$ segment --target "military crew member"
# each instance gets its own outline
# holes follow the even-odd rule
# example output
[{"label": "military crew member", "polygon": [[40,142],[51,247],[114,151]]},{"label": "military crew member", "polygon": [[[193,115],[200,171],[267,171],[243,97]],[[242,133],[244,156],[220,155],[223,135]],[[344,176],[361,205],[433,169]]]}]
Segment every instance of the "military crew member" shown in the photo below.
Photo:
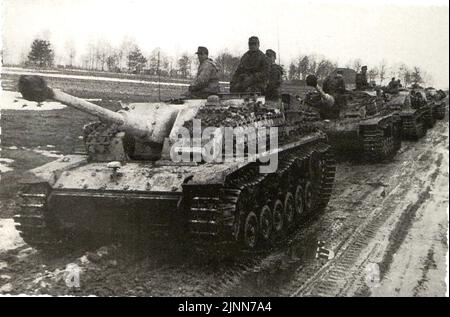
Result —
[{"label": "military crew member", "polygon": [[339,118],[340,108],[346,104],[346,98],[345,96],[346,88],[342,70],[337,70],[333,76],[328,76],[324,81],[322,86],[325,93],[329,94],[333,97],[335,102],[333,107],[329,109],[323,109],[320,115],[324,118],[331,119]]},{"label": "military crew member", "polygon": [[399,86],[399,82],[397,81],[396,80],[394,76],[389,83],[388,86],[388,88],[389,92],[394,93],[396,93],[398,90]]},{"label": "military crew member", "polygon": [[269,64],[269,75],[268,82],[266,87],[265,94],[266,100],[278,100],[280,96],[280,89],[281,87],[283,70],[281,66],[280,66],[275,63],[276,59],[276,52],[271,49],[266,50],[266,54]]},{"label": "military crew member", "polygon": [[219,86],[218,69],[214,62],[208,57],[209,55],[208,49],[205,47],[199,46],[196,53],[199,61],[199,65],[197,75],[194,81],[189,87],[189,95],[192,97],[205,98],[210,95],[219,93]]},{"label": "military crew member", "polygon": [[345,82],[343,76],[343,71],[341,70],[337,70],[334,75],[331,75],[327,76],[323,83],[323,88],[324,92],[332,95],[345,93],[346,89],[345,86]]},{"label": "military crew member", "polygon": [[249,49],[242,57],[236,71],[233,76],[231,81],[230,88],[230,92],[259,92],[264,94],[268,79],[269,71],[269,65],[265,55],[259,48],[259,40],[255,35],[249,38],[248,44]]},{"label": "military crew member", "polygon": [[369,84],[367,78],[367,66],[362,66],[361,71],[361,73],[356,74],[355,82],[357,91],[358,90],[363,90],[369,88]]}]

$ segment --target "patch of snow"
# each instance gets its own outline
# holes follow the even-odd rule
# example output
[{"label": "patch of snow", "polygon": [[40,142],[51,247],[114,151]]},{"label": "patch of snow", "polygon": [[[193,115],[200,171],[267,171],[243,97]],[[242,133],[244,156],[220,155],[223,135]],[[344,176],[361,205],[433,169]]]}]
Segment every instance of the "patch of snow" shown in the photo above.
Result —
[{"label": "patch of snow", "polygon": [[122,83],[132,83],[153,85],[168,86],[187,87],[190,85],[186,83],[163,82],[149,81],[131,79],[117,78],[108,77],[92,76],[78,75],[58,74],[54,74],[42,73],[26,71],[18,70],[20,71],[8,70],[4,70],[1,72],[5,74],[18,75],[38,75],[44,77],[60,78],[75,79],[95,81],[119,82]]},{"label": "patch of snow", "polygon": [[64,156],[64,155],[57,151],[51,151],[39,149],[34,149],[33,152],[49,157],[54,158],[59,158]]},{"label": "patch of snow", "polygon": [[15,249],[23,245],[24,245],[24,241],[23,241],[15,227],[15,223],[13,219],[0,219],[0,252],[8,250]]},{"label": "patch of snow", "polygon": [[13,289],[13,287],[11,283],[8,283],[0,287],[0,293],[4,294],[5,293],[10,293]]},{"label": "patch of snow", "polygon": [[46,145],[47,148],[55,148],[55,146],[53,145]]},{"label": "patch of snow", "polygon": [[0,173],[3,173],[15,170],[11,167],[9,165],[15,161],[13,159],[5,158],[0,158]]},{"label": "patch of snow", "polygon": [[6,149],[15,150],[19,149],[15,146],[11,146]]},{"label": "patch of snow", "polygon": [[66,107],[66,106],[58,102],[52,101],[48,102],[46,101],[41,103],[30,101],[23,99],[19,92],[9,91],[0,91],[0,110],[23,110],[42,111],[62,109]]},{"label": "patch of snow", "polygon": [[0,261],[0,270],[4,269],[4,268],[8,267],[8,264],[6,262],[2,261]]}]

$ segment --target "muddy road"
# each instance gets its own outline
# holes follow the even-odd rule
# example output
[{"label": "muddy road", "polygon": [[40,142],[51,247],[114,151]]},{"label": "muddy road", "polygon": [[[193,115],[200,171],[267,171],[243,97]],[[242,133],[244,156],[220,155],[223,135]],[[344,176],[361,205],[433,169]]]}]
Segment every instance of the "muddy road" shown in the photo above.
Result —
[{"label": "muddy road", "polygon": [[[337,168],[336,181],[331,200],[325,211],[311,216],[286,245],[280,246],[264,253],[217,257],[210,257],[177,247],[158,244],[138,248],[133,245],[107,245],[90,250],[83,249],[57,254],[44,254],[26,245],[15,230],[12,217],[16,209],[15,194],[17,190],[17,179],[23,171],[52,160],[70,149],[66,149],[67,142],[77,142],[82,123],[89,119],[82,115],[74,117],[71,109],[56,109],[45,112],[2,110],[2,144],[0,194],[0,293],[9,294],[172,296],[445,296],[448,219],[448,200],[449,132],[448,117],[441,121],[418,142],[404,142],[401,151],[392,161],[381,164],[362,164],[340,163]],[[77,129],[63,134],[69,123],[75,123]],[[50,137],[41,141],[42,130]]]}]

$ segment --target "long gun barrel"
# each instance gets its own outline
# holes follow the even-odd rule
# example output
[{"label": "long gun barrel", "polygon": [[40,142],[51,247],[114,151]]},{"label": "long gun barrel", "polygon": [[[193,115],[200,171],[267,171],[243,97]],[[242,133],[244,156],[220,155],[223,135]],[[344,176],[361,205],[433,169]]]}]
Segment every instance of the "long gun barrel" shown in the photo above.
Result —
[{"label": "long gun barrel", "polygon": [[120,129],[146,141],[160,143],[160,140],[152,136],[153,132],[153,128],[147,124],[146,120],[133,115],[124,111],[115,112],[98,106],[83,99],[72,96],[59,90],[48,87],[46,81],[41,76],[24,76],[26,75],[20,77],[18,85],[19,91],[26,100],[41,102],[50,99],[57,101],[74,108],[97,117],[100,120],[119,125]]}]

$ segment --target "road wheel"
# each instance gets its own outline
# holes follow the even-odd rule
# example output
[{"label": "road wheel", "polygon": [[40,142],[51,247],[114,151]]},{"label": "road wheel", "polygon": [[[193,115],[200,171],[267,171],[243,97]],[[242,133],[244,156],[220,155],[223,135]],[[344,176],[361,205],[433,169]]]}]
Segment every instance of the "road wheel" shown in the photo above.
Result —
[{"label": "road wheel", "polygon": [[304,197],[304,190],[302,186],[301,185],[297,185],[295,192],[295,197],[294,195],[295,203],[295,213],[297,218],[301,217],[303,214],[305,210]]},{"label": "road wheel", "polygon": [[313,187],[312,183],[309,181],[307,181],[305,185],[305,191],[304,196],[305,208],[307,212],[312,211],[313,207],[314,190]]},{"label": "road wheel", "polygon": [[272,234],[273,226],[273,217],[272,212],[270,208],[266,203],[261,209],[259,217],[259,221],[260,233],[261,236],[263,241],[266,242],[270,240]]},{"label": "road wheel", "polygon": [[244,245],[249,249],[253,249],[255,248],[257,244],[258,232],[258,222],[256,214],[252,211],[247,214],[244,225]]},{"label": "road wheel", "polygon": [[284,210],[282,201],[279,199],[277,199],[274,204],[273,207],[273,228],[276,233],[278,233],[282,231],[284,223],[284,215],[283,217]]},{"label": "road wheel", "polygon": [[295,201],[294,196],[291,192],[287,192],[284,201],[284,205],[285,225],[285,229],[288,230],[293,225],[295,214]]}]

